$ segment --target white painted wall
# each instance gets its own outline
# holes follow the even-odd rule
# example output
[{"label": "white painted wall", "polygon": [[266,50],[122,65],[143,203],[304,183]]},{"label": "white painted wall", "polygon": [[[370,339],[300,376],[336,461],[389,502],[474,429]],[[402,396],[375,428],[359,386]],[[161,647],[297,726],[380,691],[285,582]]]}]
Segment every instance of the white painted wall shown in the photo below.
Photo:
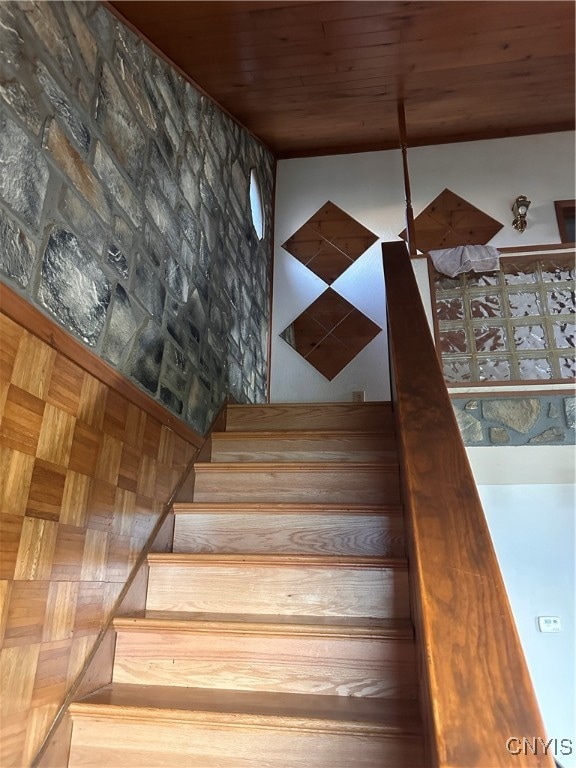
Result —
[{"label": "white painted wall", "polygon": [[[468,454],[480,492],[549,737],[574,739],[575,756],[557,755],[564,768],[576,768],[575,700],[575,611],[574,450],[569,446],[468,448]],[[404,226],[404,199],[400,152],[383,152],[343,156],[280,161],[277,170],[274,295],[272,324],[271,401],[292,402],[350,400],[352,389],[366,389],[367,399],[389,399],[386,335],[384,331],[338,376],[329,383],[277,335],[325,289],[322,282],[280,247],[328,199],[351,214],[385,241],[395,239]],[[499,247],[559,243],[553,200],[574,198],[574,133],[547,135],[414,149],[409,152],[414,211],[416,215],[446,186],[506,225],[491,243]],[[384,328],[384,291],[379,242],[359,260],[349,275],[332,286]],[[511,226],[511,204],[520,193],[532,199],[526,233],[519,235]],[[535,616],[545,614],[562,616],[564,631],[559,635],[540,635],[535,628]],[[423,263],[413,265],[420,283],[426,285],[426,271]]]},{"label": "white painted wall", "polygon": [[[302,224],[328,200],[341,207],[385,241],[396,239],[404,227],[404,194],[400,151],[388,151],[339,156],[285,160],[278,163],[276,196],[274,293],[272,327],[271,376],[271,398],[273,402],[339,401],[350,400],[353,389],[365,389],[368,399],[389,399],[386,333],[382,333],[330,383],[278,336],[321,292],[326,285],[280,247]],[[409,149],[409,158],[414,214],[418,215],[446,186],[504,224],[504,229],[490,242],[497,246],[518,246],[559,243],[553,200],[574,198],[574,132],[551,134]],[[333,287],[381,326],[385,327],[384,293],[380,243],[376,243]],[[532,200],[526,231],[522,236],[512,228],[511,204],[520,193]]]},{"label": "white painted wall", "polygon": [[[576,768],[576,693],[575,570],[574,485],[532,485],[482,485],[479,490],[532,680],[549,739],[558,739],[557,760],[566,768]],[[562,622],[562,633],[544,634],[537,629],[537,617],[543,615],[559,616]],[[565,754],[560,748],[560,739],[572,739],[572,755]],[[511,734],[511,736],[537,736],[541,734]],[[512,678],[509,686],[515,686]]]}]

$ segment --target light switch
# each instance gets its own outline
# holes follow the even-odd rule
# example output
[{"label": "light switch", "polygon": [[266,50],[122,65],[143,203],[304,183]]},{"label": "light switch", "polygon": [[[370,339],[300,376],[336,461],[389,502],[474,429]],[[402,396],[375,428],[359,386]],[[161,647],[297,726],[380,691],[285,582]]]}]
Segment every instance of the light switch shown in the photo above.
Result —
[{"label": "light switch", "polygon": [[541,632],[548,633],[552,633],[561,632],[562,628],[560,618],[555,616],[538,616],[538,627]]}]

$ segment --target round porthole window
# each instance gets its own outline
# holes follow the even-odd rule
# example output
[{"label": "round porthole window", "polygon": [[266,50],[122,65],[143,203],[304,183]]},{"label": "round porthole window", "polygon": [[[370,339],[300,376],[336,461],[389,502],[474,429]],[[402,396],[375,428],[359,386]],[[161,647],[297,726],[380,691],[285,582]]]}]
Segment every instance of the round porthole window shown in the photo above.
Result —
[{"label": "round porthole window", "polygon": [[255,169],[253,168],[250,175],[250,204],[252,223],[259,239],[262,240],[264,236],[264,215],[261,192],[259,180]]}]

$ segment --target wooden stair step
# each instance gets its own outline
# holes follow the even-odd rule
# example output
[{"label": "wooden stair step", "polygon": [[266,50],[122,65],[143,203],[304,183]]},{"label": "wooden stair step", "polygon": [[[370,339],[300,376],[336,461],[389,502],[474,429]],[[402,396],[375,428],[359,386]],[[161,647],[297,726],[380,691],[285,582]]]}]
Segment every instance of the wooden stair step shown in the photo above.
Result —
[{"label": "wooden stair step", "polygon": [[73,732],[69,766],[89,768],[142,768],[180,768],[183,764],[190,768],[311,768],[418,768],[423,765],[421,728],[416,701],[278,693],[211,690],[177,687],[128,685],[114,683],[71,705]]},{"label": "wooden stair step", "polygon": [[390,402],[367,402],[365,403],[322,403],[308,404],[294,403],[251,405],[229,405],[227,409],[226,432],[286,430],[309,430],[332,431],[352,430],[372,432],[394,431],[394,416]]},{"label": "wooden stair step", "polygon": [[173,552],[208,553],[243,553],[332,554],[404,557],[404,520],[401,508],[371,505],[237,504],[230,503],[214,504],[198,503],[179,503],[174,506],[175,518]]},{"label": "wooden stair step", "polygon": [[305,555],[250,555],[156,553],[147,555],[150,569],[146,609],[227,613],[344,616],[387,618],[409,618],[408,584],[406,560],[397,558]]},{"label": "wooden stair step", "polygon": [[222,432],[213,434],[211,460],[215,462],[286,461],[341,461],[352,462],[397,461],[396,436],[391,432],[315,431],[291,431]]},{"label": "wooden stair step", "polygon": [[114,627],[117,633],[113,682],[125,683],[166,685],[244,690],[263,690],[350,696],[416,698],[417,682],[414,641],[393,637],[376,626],[341,627],[339,632],[327,632],[322,624],[297,626],[298,617],[294,617],[294,624],[215,621],[191,621],[173,618],[132,617],[115,620]]},{"label": "wooden stair step", "polygon": [[100,717],[125,715],[122,710],[132,709],[134,718],[145,712],[158,718],[169,717],[191,721],[195,719],[220,722],[232,715],[243,718],[250,724],[269,722],[273,719],[282,720],[282,726],[291,729],[311,728],[321,730],[340,730],[342,726],[351,731],[385,732],[416,736],[421,736],[421,723],[417,701],[406,699],[400,700],[284,693],[218,690],[188,687],[148,686],[112,683],[71,704],[70,711],[74,718],[95,714]]},{"label": "wooden stair step", "polygon": [[257,462],[252,463],[232,462],[213,462],[195,464],[194,502],[252,501],[269,502],[283,501],[306,502],[387,504],[400,505],[399,467],[395,462],[385,463],[316,462]]},{"label": "wooden stair step", "polygon": [[408,619],[356,617],[344,616],[325,616],[246,614],[235,614],[183,611],[142,610],[114,619],[114,626],[129,626],[137,621],[142,626],[147,622],[156,627],[160,621],[169,627],[173,622],[177,627],[181,622],[194,623],[193,632],[212,631],[215,627],[221,632],[241,632],[246,629],[253,632],[268,633],[286,632],[299,635],[313,635],[349,637],[359,634],[380,639],[414,640],[413,623]]}]

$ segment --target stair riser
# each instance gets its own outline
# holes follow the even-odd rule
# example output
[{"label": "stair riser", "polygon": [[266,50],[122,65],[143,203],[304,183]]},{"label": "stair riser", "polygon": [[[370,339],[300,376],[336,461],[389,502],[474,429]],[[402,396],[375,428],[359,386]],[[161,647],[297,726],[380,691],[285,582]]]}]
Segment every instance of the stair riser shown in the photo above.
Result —
[{"label": "stair riser", "polygon": [[409,618],[408,583],[406,571],[392,568],[311,567],[302,565],[273,567],[264,565],[214,566],[170,565],[151,565],[148,588],[147,610],[163,610],[265,614],[280,614],[405,618]]},{"label": "stair riser", "polygon": [[354,462],[397,461],[397,456],[395,436],[391,434],[382,435],[336,436],[323,435],[295,438],[291,438],[288,434],[282,437],[252,437],[225,433],[217,434],[213,435],[211,460],[215,462],[230,461],[240,462],[261,461],[337,461]]},{"label": "stair riser", "polygon": [[174,552],[191,553],[259,553],[310,554],[402,557],[404,553],[403,520],[399,514],[385,515],[381,513],[372,515],[310,515],[300,514],[288,515],[236,514],[180,514],[176,516],[174,539]]},{"label": "stair riser", "polygon": [[309,768],[409,768],[423,765],[420,739],[368,734],[330,733],[236,726],[232,717],[229,726],[211,726],[161,721],[151,718],[149,722],[87,719],[75,717],[72,747],[69,764],[70,768],[175,768]]},{"label": "stair riser", "polygon": [[270,405],[232,406],[227,410],[226,432],[248,431],[303,430],[340,431],[394,432],[394,419],[390,404],[375,403],[361,405],[349,403],[312,405],[300,404],[283,405],[277,404]]},{"label": "stair riser", "polygon": [[410,642],[359,638],[293,637],[279,635],[192,633],[184,631],[143,631],[135,628],[118,632],[113,682],[118,683],[181,686],[205,688],[371,697],[416,698],[417,688],[414,645]]},{"label": "stair riser", "polygon": [[345,468],[301,471],[284,471],[280,469],[254,469],[247,465],[240,471],[230,472],[223,468],[220,472],[216,463],[209,470],[198,465],[195,471],[194,502],[225,502],[252,501],[256,502],[339,503],[379,504],[400,505],[399,475],[397,468],[379,467],[372,469],[355,468],[349,470]]}]

